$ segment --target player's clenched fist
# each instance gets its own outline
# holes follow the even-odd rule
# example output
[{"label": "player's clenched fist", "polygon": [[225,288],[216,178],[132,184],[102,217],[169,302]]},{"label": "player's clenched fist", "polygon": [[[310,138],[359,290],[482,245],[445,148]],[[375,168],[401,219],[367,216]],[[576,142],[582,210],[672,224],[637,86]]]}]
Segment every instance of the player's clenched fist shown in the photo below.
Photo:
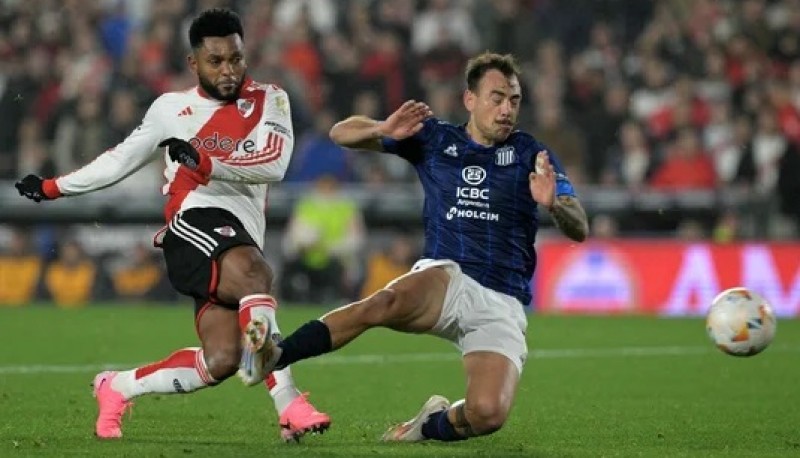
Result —
[{"label": "player's clenched fist", "polygon": [[32,174],[30,174],[14,184],[20,195],[37,202],[44,200],[50,200],[58,197],[58,192],[46,192],[44,184],[46,180],[44,180],[40,177]]},{"label": "player's clenched fist", "polygon": [[201,167],[204,158],[201,155],[189,142],[173,137],[159,143],[158,147],[167,147],[169,156],[172,161],[182,164],[193,171],[198,171]]}]

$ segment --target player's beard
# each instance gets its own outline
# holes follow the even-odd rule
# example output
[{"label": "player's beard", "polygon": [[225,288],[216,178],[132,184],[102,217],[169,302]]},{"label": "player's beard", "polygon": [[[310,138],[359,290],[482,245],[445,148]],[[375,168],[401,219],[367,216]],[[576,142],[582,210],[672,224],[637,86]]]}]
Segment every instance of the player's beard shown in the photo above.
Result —
[{"label": "player's beard", "polygon": [[199,83],[202,89],[211,97],[217,100],[224,101],[234,101],[238,99],[241,88],[245,79],[245,75],[243,74],[233,91],[227,95],[222,93],[214,84],[202,76],[198,76]]}]

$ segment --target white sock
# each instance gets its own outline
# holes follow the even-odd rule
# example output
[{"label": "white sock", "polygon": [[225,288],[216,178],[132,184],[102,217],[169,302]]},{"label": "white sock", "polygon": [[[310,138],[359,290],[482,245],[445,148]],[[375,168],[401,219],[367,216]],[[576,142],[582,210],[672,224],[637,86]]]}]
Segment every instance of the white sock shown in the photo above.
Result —
[{"label": "white sock", "polygon": [[276,409],[279,415],[283,413],[286,408],[301,394],[294,384],[294,382],[289,366],[283,369],[269,374],[264,383],[268,389],[270,394],[273,399]]},{"label": "white sock", "polygon": [[280,332],[277,323],[275,312],[277,308],[277,303],[271,295],[267,294],[253,294],[241,298],[239,302],[239,321],[240,329],[244,330],[247,324],[253,316],[260,315],[266,315],[270,323],[270,332],[273,334]]},{"label": "white sock", "polygon": [[127,399],[145,394],[154,393],[171,394],[192,392],[218,383],[209,373],[204,357],[203,350],[197,347],[179,349],[164,360],[131,370],[119,372],[112,381],[111,388],[119,392]]},{"label": "white sock", "polygon": [[[266,314],[270,322],[270,331],[273,336],[280,335],[280,332],[275,315],[275,310],[277,307],[277,303],[272,295],[264,294],[254,294],[243,297],[240,301],[239,316],[240,326],[243,330],[253,315],[260,314]],[[291,373],[288,367],[286,368],[269,374],[265,380],[265,384],[274,402],[277,411],[280,415],[291,402],[298,397],[300,393],[295,386]]]}]

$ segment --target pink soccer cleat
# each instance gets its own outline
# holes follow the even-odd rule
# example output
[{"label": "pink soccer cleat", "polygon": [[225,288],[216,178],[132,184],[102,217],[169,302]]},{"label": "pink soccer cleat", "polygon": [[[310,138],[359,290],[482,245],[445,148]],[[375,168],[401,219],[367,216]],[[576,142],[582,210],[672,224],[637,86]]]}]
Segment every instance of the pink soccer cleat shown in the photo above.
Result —
[{"label": "pink soccer cleat", "polygon": [[121,393],[114,391],[111,387],[111,382],[118,373],[114,371],[105,371],[96,375],[93,384],[93,394],[97,400],[99,413],[96,423],[95,435],[100,438],[107,439],[119,438],[122,437],[121,426],[122,417],[125,412],[133,403],[126,400]]},{"label": "pink soccer cleat", "polygon": [[309,403],[307,399],[308,393],[304,393],[292,401],[280,416],[281,435],[282,439],[286,442],[294,441],[299,442],[301,437],[310,432],[316,434],[323,434],[330,426],[331,422],[330,418],[327,414],[317,411],[315,407]]}]

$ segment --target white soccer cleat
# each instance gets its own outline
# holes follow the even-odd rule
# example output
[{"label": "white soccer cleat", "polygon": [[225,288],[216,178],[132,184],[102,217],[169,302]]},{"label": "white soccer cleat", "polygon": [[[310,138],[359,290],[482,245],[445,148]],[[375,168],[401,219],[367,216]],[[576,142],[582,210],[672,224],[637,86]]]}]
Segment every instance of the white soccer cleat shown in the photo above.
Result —
[{"label": "white soccer cleat", "polygon": [[427,439],[422,433],[422,426],[431,414],[448,409],[451,405],[449,400],[439,395],[432,395],[422,407],[418,414],[410,420],[392,427],[384,433],[381,440],[385,442],[418,442]]},{"label": "white soccer cleat", "polygon": [[243,346],[240,367],[237,374],[246,386],[252,386],[262,382],[275,365],[280,354],[276,345],[271,336],[269,318],[265,315],[254,315],[243,331]]}]

